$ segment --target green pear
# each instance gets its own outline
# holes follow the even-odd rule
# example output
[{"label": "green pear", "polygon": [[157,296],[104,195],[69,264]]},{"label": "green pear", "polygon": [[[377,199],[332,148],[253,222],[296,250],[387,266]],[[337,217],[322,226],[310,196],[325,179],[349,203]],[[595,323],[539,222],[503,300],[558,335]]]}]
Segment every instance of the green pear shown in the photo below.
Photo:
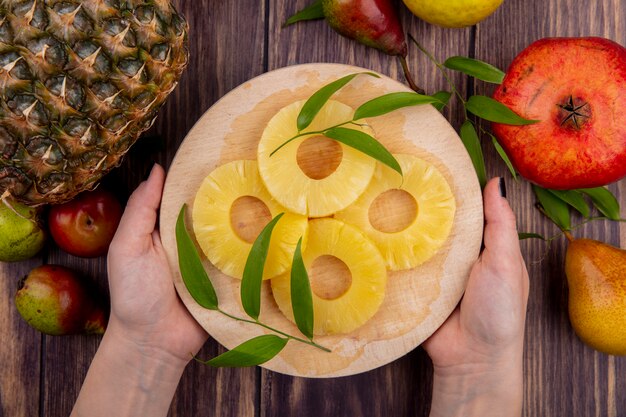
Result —
[{"label": "green pear", "polygon": [[2,200],[0,203],[0,261],[5,262],[14,262],[21,261],[34,257],[43,247],[46,240],[46,234],[41,226],[39,213],[39,209],[27,206],[17,202]]}]

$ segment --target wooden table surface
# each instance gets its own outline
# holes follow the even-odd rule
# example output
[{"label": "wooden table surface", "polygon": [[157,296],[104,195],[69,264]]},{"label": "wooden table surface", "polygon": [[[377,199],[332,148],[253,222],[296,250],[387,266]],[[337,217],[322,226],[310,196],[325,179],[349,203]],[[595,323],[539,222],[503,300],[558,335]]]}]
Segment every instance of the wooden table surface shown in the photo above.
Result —
[{"label": "wooden table surface", "polygon": [[[180,84],[163,109],[155,127],[130,152],[121,168],[111,173],[104,183],[126,197],[145,176],[154,161],[169,166],[181,141],[197,119],[219,98],[251,77],[288,65],[312,62],[335,62],[359,65],[402,79],[397,60],[336,35],[322,20],[282,29],[284,19],[308,4],[310,0],[239,0],[235,1],[177,0],[176,4],[190,24],[190,65]],[[420,347],[403,358],[376,370],[352,377],[326,380],[310,380],[290,377],[255,368],[245,369],[213,369],[193,362],[188,366],[172,405],[171,416],[269,417],[274,416],[428,416],[432,379],[432,364]],[[530,273],[531,287],[527,318],[525,355],[524,416],[626,417],[626,359],[600,354],[580,342],[570,327],[566,310],[567,290],[563,267],[566,244],[562,239],[554,242],[549,252],[541,241],[522,241],[522,247]],[[81,260],[52,247],[32,261],[0,265],[0,346],[0,416],[68,416],[101,338],[93,336],[46,337],[27,326],[16,312],[13,301],[18,279],[40,263],[54,263],[73,267],[95,280],[106,290],[106,259]],[[626,45],[626,0],[506,0],[497,12],[476,27],[455,30],[438,28],[418,20],[398,1],[403,27],[440,60],[455,54],[479,58],[505,69],[516,54],[533,41],[548,36],[603,36]],[[487,140],[483,141],[488,175],[506,177],[509,199],[517,215],[520,230],[553,235],[558,230],[534,208],[534,198],[527,182],[515,183]],[[414,46],[409,47],[409,63],[419,84],[431,93],[446,87],[443,78]],[[600,221],[584,226],[574,234],[600,240],[626,248],[626,225]],[[463,94],[491,93],[492,87],[454,74],[453,78]],[[212,357],[224,350],[214,341],[209,339],[199,356]],[[609,186],[618,196],[622,207],[626,207],[626,181]],[[462,115],[457,103],[445,114],[458,129]]]}]

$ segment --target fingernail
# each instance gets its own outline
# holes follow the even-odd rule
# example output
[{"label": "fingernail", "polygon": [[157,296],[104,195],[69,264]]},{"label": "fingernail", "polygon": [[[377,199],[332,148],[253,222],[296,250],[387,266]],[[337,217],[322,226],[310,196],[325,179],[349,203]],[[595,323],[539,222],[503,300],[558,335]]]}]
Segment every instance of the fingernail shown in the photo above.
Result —
[{"label": "fingernail", "polygon": [[503,179],[505,178],[501,177],[499,179],[499,185],[500,193],[503,198],[505,198],[507,197],[505,180]]}]

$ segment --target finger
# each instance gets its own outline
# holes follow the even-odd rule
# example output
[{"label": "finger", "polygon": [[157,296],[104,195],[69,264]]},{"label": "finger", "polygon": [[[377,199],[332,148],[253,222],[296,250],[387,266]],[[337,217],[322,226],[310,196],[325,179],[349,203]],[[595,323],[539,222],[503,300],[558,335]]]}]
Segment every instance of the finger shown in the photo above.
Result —
[{"label": "finger", "polygon": [[519,241],[517,230],[515,215],[510,207],[508,202],[502,194],[500,182],[503,179],[493,178],[486,186],[484,192],[484,207],[486,224],[484,235],[485,251],[495,251],[502,256],[516,256],[520,254]]},{"label": "finger", "polygon": [[165,174],[163,169],[160,165],[155,164],[147,180],[141,183],[133,193],[129,199],[123,216],[114,239],[115,244],[121,245],[125,248],[140,248],[145,249],[148,243],[151,247],[152,241],[152,232],[154,231],[157,218],[157,209],[159,208],[164,182]]}]

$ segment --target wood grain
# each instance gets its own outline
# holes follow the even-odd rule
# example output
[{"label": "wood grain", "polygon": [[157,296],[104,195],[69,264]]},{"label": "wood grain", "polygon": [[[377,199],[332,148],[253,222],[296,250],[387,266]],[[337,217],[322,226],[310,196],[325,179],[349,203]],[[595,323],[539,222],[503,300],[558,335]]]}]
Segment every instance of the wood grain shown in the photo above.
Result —
[{"label": "wood grain", "polygon": [[[190,22],[191,64],[178,89],[164,107],[153,131],[132,148],[122,167],[111,174],[104,182],[124,197],[140,182],[154,161],[169,165],[183,137],[208,107],[229,90],[261,72],[293,64],[312,62],[337,62],[364,66],[402,80],[396,60],[336,35],[322,20],[280,29],[283,19],[308,4],[307,0],[189,1],[174,1]],[[188,367],[173,403],[171,416],[350,416],[428,416],[432,373],[429,359],[420,348],[406,356],[382,368],[354,377],[320,381],[296,378],[259,370],[213,370],[194,363]],[[556,242],[547,254],[545,244],[526,240],[521,244],[531,273],[531,291],[527,321],[524,416],[595,416],[622,417],[626,415],[626,359],[601,355],[584,346],[571,331],[566,312],[567,291],[562,270],[565,242]],[[626,45],[626,23],[623,0],[573,2],[569,0],[506,0],[498,11],[475,29],[446,30],[427,25],[415,18],[396,0],[404,27],[441,60],[452,55],[474,55],[504,69],[521,49],[542,36],[601,35]],[[0,301],[0,416],[65,416],[99,339],[78,337],[69,342],[45,340],[46,362],[39,361],[43,337],[24,324],[13,308],[12,295],[17,285],[15,278],[46,259],[46,254],[37,261],[0,267],[0,286],[5,297]],[[505,176],[521,230],[552,234],[557,230],[533,209],[534,199],[528,185],[512,182],[503,164],[486,143],[485,149],[488,174]],[[423,55],[409,47],[409,64],[418,83],[430,93],[445,88],[445,82]],[[595,238],[626,247],[626,224],[594,222],[578,230],[576,235]],[[107,272],[101,260],[95,260],[92,268],[58,252],[53,260],[94,272],[100,282]],[[456,73],[453,78],[462,95],[475,90],[489,92],[485,85],[471,83]],[[464,115],[459,105],[453,105],[445,114],[457,128]],[[199,355],[210,358],[223,349],[211,340]],[[626,207],[626,180],[610,188],[618,193],[622,207]],[[86,353],[63,350],[72,343],[78,343]],[[70,383],[68,388],[53,381],[59,380]]]}]

